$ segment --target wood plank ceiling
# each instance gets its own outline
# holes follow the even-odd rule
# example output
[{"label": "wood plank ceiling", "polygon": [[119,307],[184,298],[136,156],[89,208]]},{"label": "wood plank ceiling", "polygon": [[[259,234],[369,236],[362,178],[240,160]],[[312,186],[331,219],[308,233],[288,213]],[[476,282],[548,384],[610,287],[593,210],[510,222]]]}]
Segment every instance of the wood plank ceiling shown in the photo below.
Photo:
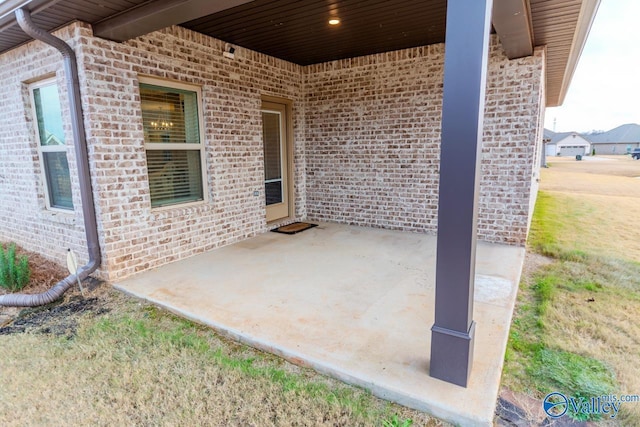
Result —
[{"label": "wood plank ceiling", "polygon": [[[225,41],[299,64],[305,65],[411,47],[445,42],[446,0],[434,0],[423,2],[412,0],[345,0],[335,1],[299,0],[259,0],[180,25]],[[330,18],[338,18],[341,24],[329,25]]]},{"label": "wood plank ceiling", "polygon": [[[334,0],[323,1],[310,0],[258,0],[250,3],[182,24],[185,27],[231,43],[304,65],[410,47],[445,42],[446,0],[413,1],[409,0]],[[547,106],[560,104],[566,92],[568,67],[583,0],[530,0],[530,7],[534,46],[547,46]],[[338,17],[342,22],[334,27],[327,23],[331,17]]]},{"label": "wood plank ceiling", "polygon": [[[359,56],[405,48],[445,42],[446,0],[257,0],[178,25],[234,44],[303,65]],[[564,96],[586,34],[582,34],[579,47],[574,46],[574,36],[581,31],[586,31],[581,12],[585,3],[597,3],[598,0],[529,0],[535,46],[547,45],[547,106],[558,105]],[[146,0],[53,0],[42,10],[33,11],[33,21],[48,32],[76,20],[96,24],[128,12],[143,4],[153,4]],[[0,53],[30,40],[13,21],[0,22]],[[329,18],[340,18],[340,25],[328,25]]]}]

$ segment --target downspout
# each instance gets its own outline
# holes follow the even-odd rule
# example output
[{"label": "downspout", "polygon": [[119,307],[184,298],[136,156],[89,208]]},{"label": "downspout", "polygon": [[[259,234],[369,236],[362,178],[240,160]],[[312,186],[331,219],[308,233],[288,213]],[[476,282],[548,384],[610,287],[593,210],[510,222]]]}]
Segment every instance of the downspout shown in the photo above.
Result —
[{"label": "downspout", "polygon": [[548,168],[546,151],[547,144],[551,142],[550,138],[543,137],[542,142],[542,148],[541,163],[541,167],[546,168]]},{"label": "downspout", "polygon": [[89,259],[88,263],[78,269],[77,274],[69,275],[46,292],[32,295],[22,294],[10,294],[0,296],[0,306],[13,306],[30,307],[48,304],[58,299],[79,280],[84,280],[101,265],[101,260],[93,195],[91,187],[87,148],[81,103],[76,57],[74,51],[67,43],[37,27],[33,22],[29,13],[26,9],[22,8],[15,11],[17,22],[26,34],[59,50],[63,57],[70,108],[72,129],[80,189],[83,216]]}]

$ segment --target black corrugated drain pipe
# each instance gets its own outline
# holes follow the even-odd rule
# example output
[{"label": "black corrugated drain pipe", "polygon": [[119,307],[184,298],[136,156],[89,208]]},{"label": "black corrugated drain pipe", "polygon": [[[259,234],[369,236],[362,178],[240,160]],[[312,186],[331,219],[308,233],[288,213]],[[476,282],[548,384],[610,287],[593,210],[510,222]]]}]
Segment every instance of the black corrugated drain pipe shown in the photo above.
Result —
[{"label": "black corrugated drain pipe", "polygon": [[39,28],[34,24],[28,11],[23,8],[15,11],[17,22],[26,34],[56,48],[62,54],[64,62],[64,69],[70,106],[71,120],[82,205],[83,216],[89,259],[88,263],[78,269],[77,273],[66,277],[46,292],[32,295],[22,294],[10,294],[0,296],[0,305],[7,306],[33,307],[50,303],[58,299],[71,287],[76,283],[78,278],[82,281],[86,278],[100,266],[101,260],[94,203],[89,172],[87,148],[81,103],[76,57],[74,51],[67,43]]}]

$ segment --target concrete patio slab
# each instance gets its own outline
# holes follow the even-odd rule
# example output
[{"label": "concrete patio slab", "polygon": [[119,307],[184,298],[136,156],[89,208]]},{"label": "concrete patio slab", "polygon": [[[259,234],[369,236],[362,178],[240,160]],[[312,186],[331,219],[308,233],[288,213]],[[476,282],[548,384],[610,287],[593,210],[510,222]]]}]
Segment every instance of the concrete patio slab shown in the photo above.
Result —
[{"label": "concrete patio slab", "polygon": [[445,420],[463,425],[491,426],[493,418],[508,333],[525,249],[495,244],[478,243],[474,317],[477,323],[474,364],[468,388],[463,388],[429,377],[430,329],[434,322],[435,266],[436,237],[427,235],[333,224],[321,225],[295,235],[269,233],[140,274],[114,284],[116,288],[158,304],[186,317],[210,326],[228,336],[355,385],[368,389],[377,396],[427,412]]}]

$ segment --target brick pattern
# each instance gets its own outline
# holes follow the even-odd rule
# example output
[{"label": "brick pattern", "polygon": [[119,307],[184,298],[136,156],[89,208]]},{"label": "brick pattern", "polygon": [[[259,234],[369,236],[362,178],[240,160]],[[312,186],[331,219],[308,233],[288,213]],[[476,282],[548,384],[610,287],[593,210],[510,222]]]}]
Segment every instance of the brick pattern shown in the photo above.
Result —
[{"label": "brick pattern", "polygon": [[491,57],[488,76],[485,115],[481,186],[480,187],[478,233],[479,238],[486,241],[524,246],[537,191],[544,119],[545,91],[544,83],[545,79],[544,68],[546,52],[543,48],[536,48],[533,56],[509,61],[504,54],[495,35],[492,40]]},{"label": "brick pattern", "polygon": [[[309,66],[305,68],[306,109],[307,213],[311,219],[421,232],[435,232],[437,228],[440,132],[444,54],[444,45],[440,44]],[[543,82],[544,50],[538,49],[533,56],[512,61],[506,58],[495,36],[491,43],[486,100],[478,230],[479,239],[494,242],[524,245],[528,227],[530,200],[528,191],[539,162],[537,155],[540,147],[544,89]]]},{"label": "brick pattern", "polygon": [[[443,44],[303,67],[237,47],[234,61],[223,57],[224,42],[175,26],[120,44],[93,37],[90,26],[75,22],[56,33],[75,48],[80,66],[80,82],[103,262],[101,275],[111,281],[267,231],[264,209],[261,96],[268,95],[293,100],[295,217],[424,232],[436,231]],[[73,147],[68,152],[76,211],[66,216],[45,211],[27,83],[53,74],[57,75],[65,107],[66,95],[60,55],[40,42],[32,42],[0,56],[1,102],[5,112],[0,119],[0,239],[13,241],[61,260],[66,247],[74,247],[86,261],[86,254]],[[479,235],[483,240],[524,245],[531,202],[527,190],[535,181],[535,151],[541,135],[544,50],[537,50],[533,57],[508,62],[494,38],[491,50],[480,208]],[[151,210],[137,76],[148,76],[198,86],[202,88],[206,163],[207,202]],[[71,142],[70,124],[65,122],[65,130]]]},{"label": "brick pattern", "polygon": [[[93,170],[97,171],[94,187],[99,196],[100,233],[103,237],[106,267],[112,280],[250,237],[267,229],[264,212],[263,165],[261,115],[261,95],[270,95],[292,100],[296,107],[301,106],[302,86],[301,70],[299,66],[240,48],[236,49],[234,61],[223,57],[224,43],[179,27],[172,27],[123,44],[119,44],[92,37],[89,30],[85,28],[80,47],[86,91],[83,101],[88,106],[86,119],[90,144]],[[200,86],[202,90],[207,180],[207,202],[193,205],[151,209],[137,75],[149,76]],[[305,215],[303,167],[295,171],[297,218]],[[294,148],[294,162],[299,165],[304,165],[304,146],[299,142]],[[294,121],[301,123],[302,109],[294,108]],[[300,126],[294,140],[303,141]],[[260,197],[253,196],[254,191],[259,191]]]},{"label": "brick pattern", "polygon": [[[78,253],[80,259],[85,263],[87,258],[75,157],[66,90],[66,84],[61,56],[56,50],[38,43],[31,43],[0,55],[0,81],[2,85],[0,92],[0,195],[0,241],[14,241],[27,249],[39,252],[51,259],[64,263],[67,248],[71,248]],[[75,211],[67,213],[56,213],[45,209],[44,191],[40,164],[37,151],[36,123],[33,112],[31,99],[28,87],[30,83],[55,76],[60,91],[65,135]],[[73,46],[77,46],[75,28],[67,27],[54,34],[67,41]]]},{"label": "brick pattern", "polygon": [[[529,231],[538,194],[540,177],[540,169],[542,165],[545,147],[543,143],[544,135],[545,108],[543,107],[546,103],[546,60],[542,60],[541,69],[540,87],[537,100],[538,110],[537,117],[538,121],[534,138],[535,144],[534,148],[535,156],[531,166],[531,175],[529,198],[529,206],[527,224],[526,230]],[[546,52],[546,48],[541,48],[539,54],[545,56]]]},{"label": "brick pattern", "polygon": [[[93,37],[90,26],[75,22],[58,34],[73,45],[81,65],[79,73],[103,262],[103,277],[113,280],[246,238],[265,231],[261,113],[261,95],[268,95],[293,100],[294,141],[294,175],[296,218],[305,217],[305,209],[302,80],[301,67],[238,47],[233,61],[222,57],[225,43],[178,27],[173,27],[121,44]],[[11,145],[2,144],[2,159],[11,159],[6,168],[3,160],[2,184],[11,186],[11,191],[3,191],[0,212],[0,239],[16,241],[31,250],[46,251],[71,245],[85,252],[79,194],[74,194],[75,214],[51,228],[46,222],[51,213],[44,211],[43,193],[38,183],[37,164],[29,101],[25,97],[24,82],[58,72],[63,94],[62,101],[66,106],[61,57],[40,42],[33,42],[1,56],[0,73],[3,77],[2,106],[11,106],[15,114],[3,117],[2,141],[11,140]],[[151,210],[137,76],[144,75],[202,87],[206,159],[207,203]],[[40,244],[46,233],[54,236],[45,249]],[[73,187],[78,191],[75,165],[71,171]],[[14,217],[29,217],[31,212],[37,212],[37,217],[17,222]],[[69,150],[69,163],[75,162],[73,150]]]}]

